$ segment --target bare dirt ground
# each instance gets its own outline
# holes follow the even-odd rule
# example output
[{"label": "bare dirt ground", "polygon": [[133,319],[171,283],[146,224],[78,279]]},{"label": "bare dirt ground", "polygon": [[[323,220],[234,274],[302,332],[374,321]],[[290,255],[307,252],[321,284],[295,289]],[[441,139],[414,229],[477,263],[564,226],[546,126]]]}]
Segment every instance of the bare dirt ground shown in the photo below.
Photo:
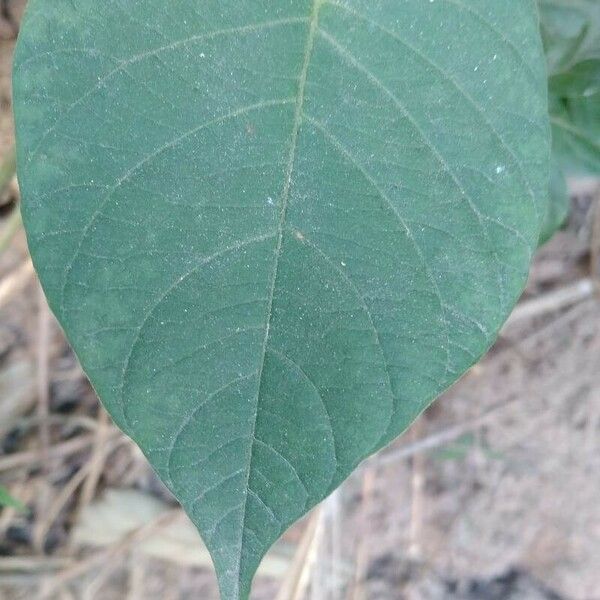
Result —
[{"label": "bare dirt ground", "polygon": [[[539,252],[525,296],[489,355],[429,409],[405,436],[359,469],[342,488],[289,533],[266,559],[253,596],[258,600],[578,600],[600,600],[600,301],[593,285],[600,274],[600,185],[594,181],[572,182],[573,208],[569,225]],[[0,511],[0,599],[217,599],[214,577],[199,539],[135,447],[116,430],[102,410],[44,302],[30,266],[23,232],[19,230],[0,250],[0,485],[26,505],[26,511],[7,508]],[[10,98],[10,67],[14,38],[13,25],[0,21],[0,158],[7,155],[13,140]],[[18,194],[13,185],[0,198],[0,240],[9,229]],[[18,21],[23,2],[10,2]]]}]

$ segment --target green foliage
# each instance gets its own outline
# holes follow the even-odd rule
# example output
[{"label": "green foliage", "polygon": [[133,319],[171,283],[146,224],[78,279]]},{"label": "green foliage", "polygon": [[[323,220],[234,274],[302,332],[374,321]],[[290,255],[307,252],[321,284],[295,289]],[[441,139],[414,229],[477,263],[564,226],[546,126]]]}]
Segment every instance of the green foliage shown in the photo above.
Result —
[{"label": "green foliage", "polygon": [[569,194],[566,179],[560,163],[554,157],[551,163],[548,209],[543,224],[539,242],[541,245],[548,241],[553,235],[562,225],[565,221],[568,215],[569,207]]},{"label": "green foliage", "polygon": [[135,440],[198,527],[214,559],[224,600],[246,599],[259,560],[283,531],[339,485],[362,460],[398,436],[439,393],[449,386],[489,348],[522,291],[546,211],[549,135],[544,64],[535,4],[521,0],[314,0],[171,0],[78,0],[30,0],[16,55],[14,89],[23,212],[31,253],[50,303],[99,395],[118,425]]},{"label": "green foliage", "polygon": [[14,508],[21,512],[27,511],[27,507],[21,502],[10,494],[7,489],[0,485],[0,507],[9,507]]},{"label": "green foliage", "polygon": [[595,0],[539,0],[542,37],[546,53],[550,76],[567,73],[584,61],[600,59],[600,4]]},{"label": "green foliage", "polygon": [[541,28],[549,68],[549,101],[553,138],[553,159],[554,169],[551,182],[549,212],[540,241],[548,239],[561,224],[565,217],[568,198],[564,175],[600,174],[600,3],[596,0],[540,0]]}]

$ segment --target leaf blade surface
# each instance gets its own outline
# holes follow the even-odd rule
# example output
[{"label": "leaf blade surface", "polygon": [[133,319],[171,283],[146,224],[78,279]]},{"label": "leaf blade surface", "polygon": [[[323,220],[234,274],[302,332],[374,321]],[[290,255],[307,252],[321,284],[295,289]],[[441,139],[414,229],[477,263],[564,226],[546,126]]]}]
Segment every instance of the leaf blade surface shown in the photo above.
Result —
[{"label": "leaf blade surface", "polygon": [[48,298],[98,393],[118,424],[137,442],[197,525],[215,561],[224,599],[245,598],[258,563],[278,535],[346,478],[360,461],[398,435],[439,394],[487,350],[522,289],[545,211],[549,136],[543,63],[533,3],[480,1],[214,2],[174,1],[168,12],[157,3],[33,2],[20,41],[15,70],[19,164],[29,245]]}]

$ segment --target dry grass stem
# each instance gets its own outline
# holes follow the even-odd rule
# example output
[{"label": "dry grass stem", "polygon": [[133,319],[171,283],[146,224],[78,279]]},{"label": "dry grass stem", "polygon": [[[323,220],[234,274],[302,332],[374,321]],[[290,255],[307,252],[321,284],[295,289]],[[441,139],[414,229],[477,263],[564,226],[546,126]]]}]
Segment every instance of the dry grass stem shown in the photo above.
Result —
[{"label": "dry grass stem", "polygon": [[592,230],[590,244],[590,264],[591,276],[597,286],[600,286],[600,189],[599,187],[595,194],[595,201],[593,211],[593,215]]},{"label": "dry grass stem", "polygon": [[[105,461],[109,454],[107,446],[107,438],[109,437],[111,428],[111,422],[107,412],[100,405],[97,423],[96,437],[88,464],[88,469],[77,508],[75,512],[75,519],[87,505],[91,502],[95,495],[98,483],[104,469]],[[109,450],[112,451],[114,447]]]},{"label": "dry grass stem", "polygon": [[39,421],[39,435],[42,459],[44,463],[44,468],[49,468],[48,461],[48,449],[50,445],[50,433],[48,421],[49,413],[49,381],[50,339],[51,317],[49,308],[41,286],[38,286],[38,327],[37,350],[37,385],[38,401],[37,414]]},{"label": "dry grass stem", "polygon": [[302,597],[302,593],[301,586],[308,582],[304,576],[307,567],[309,555],[313,546],[321,521],[321,505],[314,510],[309,519],[287,574],[283,582],[277,595],[276,600],[296,600]]},{"label": "dry grass stem", "polygon": [[367,573],[369,558],[369,549],[365,538],[369,528],[369,520],[376,478],[376,469],[373,467],[366,467],[363,472],[360,506],[360,528],[357,543],[355,562],[354,576],[350,590],[350,600],[365,600],[366,594],[363,584]]},{"label": "dry grass stem", "polygon": [[11,556],[0,558],[0,574],[17,573],[40,573],[59,570],[69,567],[73,562],[71,558],[39,556]]},{"label": "dry grass stem", "polygon": [[[414,561],[419,561],[422,557],[422,545],[424,510],[425,462],[425,457],[424,453],[416,453],[412,458],[411,487],[411,505],[408,554],[409,558]],[[422,414],[412,427],[412,436],[414,441],[417,442],[422,439],[425,431],[425,418]]]}]

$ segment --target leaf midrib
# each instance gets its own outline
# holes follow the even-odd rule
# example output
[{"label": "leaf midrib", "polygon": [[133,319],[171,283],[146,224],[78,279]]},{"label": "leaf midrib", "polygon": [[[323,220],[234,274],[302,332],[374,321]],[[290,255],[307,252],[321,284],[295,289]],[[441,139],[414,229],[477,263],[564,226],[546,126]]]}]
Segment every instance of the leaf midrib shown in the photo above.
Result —
[{"label": "leaf midrib", "polygon": [[274,263],[271,275],[271,279],[268,297],[265,332],[262,348],[262,360],[258,375],[258,386],[248,453],[246,459],[247,469],[244,489],[239,546],[237,557],[236,574],[236,596],[239,597],[241,581],[241,567],[243,543],[246,527],[246,517],[250,476],[251,471],[259,404],[263,382],[263,373],[266,360],[272,314],[273,301],[276,287],[278,270],[283,241],[283,236],[294,167],[296,157],[299,132],[302,121],[303,109],[308,72],[313,51],[318,25],[319,9],[326,0],[313,0],[312,4],[307,37],[303,55],[303,62],[298,81],[298,89],[291,136],[290,148],[281,198],[280,218],[278,224]]}]

